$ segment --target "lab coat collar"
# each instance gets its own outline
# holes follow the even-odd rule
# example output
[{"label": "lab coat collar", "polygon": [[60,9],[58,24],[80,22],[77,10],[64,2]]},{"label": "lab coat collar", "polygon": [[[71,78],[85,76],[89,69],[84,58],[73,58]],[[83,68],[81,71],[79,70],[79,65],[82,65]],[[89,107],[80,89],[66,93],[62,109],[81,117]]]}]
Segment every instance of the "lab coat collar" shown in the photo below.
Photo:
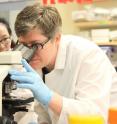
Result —
[{"label": "lab coat collar", "polygon": [[64,39],[62,34],[61,40],[59,46],[58,52],[55,64],[55,69],[63,69],[65,65],[66,57],[66,50],[67,44],[66,46],[67,42],[65,42],[65,39]]}]

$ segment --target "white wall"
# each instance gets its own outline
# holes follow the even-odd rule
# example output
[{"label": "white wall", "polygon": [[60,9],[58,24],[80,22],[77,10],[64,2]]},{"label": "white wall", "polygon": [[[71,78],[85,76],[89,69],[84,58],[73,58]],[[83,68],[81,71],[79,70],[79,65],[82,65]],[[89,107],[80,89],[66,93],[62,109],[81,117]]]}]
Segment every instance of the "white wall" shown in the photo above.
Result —
[{"label": "white wall", "polygon": [[55,6],[58,10],[59,11],[62,18],[63,23],[63,27],[62,28],[63,34],[74,34],[75,32],[74,21],[73,23],[72,16],[72,11],[79,9],[78,8],[78,4],[76,3],[70,3],[66,4],[56,4]]}]

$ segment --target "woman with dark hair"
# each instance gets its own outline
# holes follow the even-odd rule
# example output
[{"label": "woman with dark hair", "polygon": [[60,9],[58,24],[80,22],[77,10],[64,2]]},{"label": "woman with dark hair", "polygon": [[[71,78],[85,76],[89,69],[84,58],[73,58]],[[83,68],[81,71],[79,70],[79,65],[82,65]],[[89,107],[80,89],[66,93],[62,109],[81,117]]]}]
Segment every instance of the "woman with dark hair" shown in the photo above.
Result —
[{"label": "woman with dark hair", "polygon": [[15,43],[14,42],[11,38],[12,32],[8,22],[3,18],[0,18],[0,52],[5,51],[7,51],[14,47]]}]

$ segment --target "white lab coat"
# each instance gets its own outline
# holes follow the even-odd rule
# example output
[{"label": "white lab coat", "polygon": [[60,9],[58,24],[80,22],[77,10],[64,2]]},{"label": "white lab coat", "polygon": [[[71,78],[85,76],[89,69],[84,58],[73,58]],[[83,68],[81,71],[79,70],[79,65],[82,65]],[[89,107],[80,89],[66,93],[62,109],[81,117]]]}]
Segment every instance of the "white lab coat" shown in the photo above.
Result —
[{"label": "white lab coat", "polygon": [[78,37],[79,36],[65,35],[67,36],[62,36],[55,65],[55,69],[46,75],[45,80],[46,85],[52,90],[58,93],[63,96],[63,103],[62,110],[60,116],[58,116],[50,110],[48,110],[48,111],[50,118],[49,117],[45,114],[45,110],[42,109],[40,110],[41,107],[37,107],[41,104],[36,104],[36,105],[35,109],[39,116],[39,123],[45,121],[43,120],[48,121],[49,124],[51,124],[50,119],[52,120],[52,124],[68,124],[68,116],[72,114],[81,114],[79,115],[88,114],[94,115],[97,114],[102,115],[104,118],[106,123],[108,114],[107,116],[109,106],[110,94],[110,89],[112,84],[113,76],[116,72],[109,60],[103,51],[96,45],[92,42],[82,38]]}]

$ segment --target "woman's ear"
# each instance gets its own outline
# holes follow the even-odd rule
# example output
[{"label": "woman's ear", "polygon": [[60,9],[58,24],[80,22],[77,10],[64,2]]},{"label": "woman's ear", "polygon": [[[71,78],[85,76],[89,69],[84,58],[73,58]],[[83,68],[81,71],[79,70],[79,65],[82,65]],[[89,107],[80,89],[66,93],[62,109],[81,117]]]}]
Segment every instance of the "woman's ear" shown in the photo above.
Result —
[{"label": "woman's ear", "polygon": [[57,33],[55,37],[56,39],[55,38],[56,44],[59,44],[61,38],[61,34],[59,33]]}]

